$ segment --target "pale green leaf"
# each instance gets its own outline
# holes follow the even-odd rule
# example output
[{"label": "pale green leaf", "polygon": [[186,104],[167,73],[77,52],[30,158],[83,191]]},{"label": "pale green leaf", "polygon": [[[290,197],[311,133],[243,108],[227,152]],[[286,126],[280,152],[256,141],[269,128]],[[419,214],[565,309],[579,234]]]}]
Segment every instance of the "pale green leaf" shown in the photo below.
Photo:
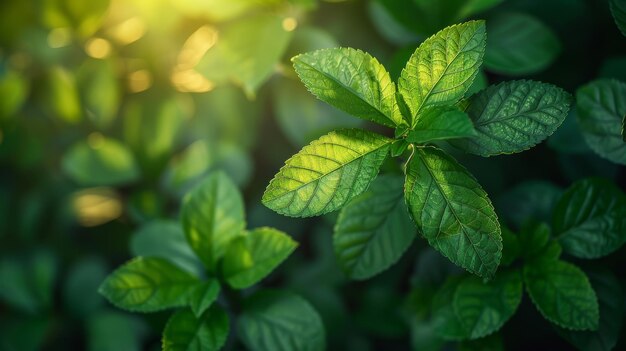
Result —
[{"label": "pale green leaf", "polygon": [[615,80],[602,79],[592,82],[577,90],[577,114],[578,122],[586,142],[597,154],[615,163],[626,165],[626,144],[621,133],[622,122],[626,114],[626,83]]},{"label": "pale green leaf", "polygon": [[553,226],[555,233],[566,252],[576,257],[590,259],[606,256],[620,248],[626,240],[626,197],[620,189],[608,180],[592,178],[577,182],[561,197],[555,209],[553,217]]},{"label": "pale green leaf", "polygon": [[44,109],[51,112],[54,118],[57,118],[64,122],[71,124],[75,124],[81,121],[82,117],[79,94],[75,78],[70,72],[63,68],[56,66],[51,68],[47,75],[47,79],[44,86],[46,91],[43,97],[46,108]]},{"label": "pale green leaf", "polygon": [[133,256],[156,257],[161,257],[177,265],[183,269],[198,276],[200,275],[202,264],[191,249],[186,239],[182,228],[179,222],[172,220],[153,220],[142,225],[132,236],[130,240],[130,249]]},{"label": "pale green leaf", "polygon": [[238,189],[223,172],[213,172],[184,198],[181,213],[181,218],[188,243],[207,268],[213,272],[216,268],[217,262],[224,254],[230,241],[242,234],[245,227],[245,223],[243,201]]},{"label": "pale green leaf", "polygon": [[296,295],[290,293],[274,291],[260,291],[244,302],[243,311],[238,320],[238,334],[246,347],[252,351],[320,351],[326,349],[325,340],[325,331],[320,317],[313,307],[304,299]]},{"label": "pale green leaf", "polygon": [[616,24],[618,28],[625,37],[626,35],[626,0],[609,0],[610,9]]},{"label": "pale green leaf", "polygon": [[226,342],[229,331],[229,319],[227,313],[222,309],[217,306],[213,306],[198,318],[188,309],[183,309],[175,313],[168,321],[163,332],[162,345],[162,351],[185,351],[192,350],[215,351],[220,350]]},{"label": "pale green leaf", "polygon": [[578,349],[582,351],[609,351],[614,349],[620,337],[623,323],[624,297],[623,290],[620,283],[613,274],[607,271],[599,271],[597,272],[588,272],[589,279],[598,297],[600,316],[599,327],[597,331],[572,331],[559,328],[557,330],[561,336],[562,336]]},{"label": "pale green leaf", "polygon": [[349,200],[363,192],[377,175],[380,168],[389,151],[392,140],[383,136],[364,130],[351,129],[332,132],[314,141],[288,160],[268,186],[263,196],[262,201],[266,206],[280,214],[297,217],[310,217],[334,211],[344,206]]},{"label": "pale green leaf", "polygon": [[451,141],[451,143],[467,152],[483,156],[488,156],[520,152],[531,148],[551,135],[564,120],[570,107],[571,97],[568,93],[557,87],[546,83],[523,80],[503,82],[497,85],[493,85],[469,98],[466,102],[465,111],[473,121],[477,133],[475,137]]},{"label": "pale green leaf", "polygon": [[283,18],[270,14],[258,14],[230,23],[220,30],[218,39],[214,47],[208,50],[195,69],[201,73],[210,81],[217,84],[224,84],[233,81],[242,87],[248,96],[253,97],[256,91],[272,74],[283,53],[286,49],[292,34],[282,26]]},{"label": "pale green leaf", "polygon": [[488,70],[504,74],[517,76],[535,73],[548,67],[556,58],[562,49],[559,40],[550,28],[537,19],[529,15],[520,13],[510,13],[504,12],[496,15],[489,19],[487,29],[488,41],[484,61],[485,66]]},{"label": "pale green leaf", "polygon": [[551,322],[566,329],[577,330],[597,330],[599,321],[599,310],[597,297],[586,275],[577,267],[564,261],[546,260],[535,260],[525,265],[523,270],[524,280],[528,292],[533,302],[542,315]]},{"label": "pale green leaf", "polygon": [[199,318],[217,299],[219,295],[220,291],[220,286],[218,280],[214,279],[210,279],[197,286],[191,294],[189,298],[189,304],[194,315]]},{"label": "pale green leaf", "polygon": [[412,114],[411,126],[417,121],[417,117],[424,108],[430,106],[451,104],[457,102],[471,86],[481,64],[484,53],[486,38],[484,21],[472,21],[446,28],[424,41],[413,54],[401,74],[399,81],[399,89]]},{"label": "pale green leaf", "polygon": [[406,140],[412,143],[424,143],[436,140],[470,137],[476,135],[472,122],[466,113],[453,106],[447,106],[445,107],[430,107],[423,110],[420,114],[413,130],[408,133]]},{"label": "pale green leaf", "polygon": [[86,60],[80,67],[77,74],[77,80],[83,109],[87,117],[97,128],[104,129],[108,128],[113,122],[117,114],[121,99],[121,90],[118,81],[117,72],[113,61],[95,60]]},{"label": "pale green leaf", "polygon": [[404,123],[397,107],[395,98],[396,88],[387,71],[377,60],[368,54],[361,51],[349,48],[335,48],[320,50],[296,56],[292,60],[296,71],[308,90],[320,99],[352,115],[393,128]]},{"label": "pale green leaf", "polygon": [[99,292],[113,304],[117,307],[131,311],[142,312],[154,312],[169,308],[182,306],[186,305],[191,294],[200,282],[196,277],[174,265],[165,259],[152,257],[138,257],[125,264],[109,275],[99,288]]},{"label": "pale green leaf", "polygon": [[410,245],[415,237],[416,231],[407,211],[403,198],[402,178],[394,176],[381,176],[375,180],[367,191],[352,200],[340,212],[334,231],[333,243],[335,252],[340,265],[348,276],[353,279],[367,279],[381,272],[397,261]]},{"label": "pale green leaf", "polygon": [[104,137],[100,135],[95,135],[90,137],[87,142],[82,141],[75,144],[64,154],[62,161],[62,167],[65,173],[73,180],[79,184],[87,186],[104,185],[120,185],[132,182],[139,178],[140,172],[133,155],[124,145],[116,140]]},{"label": "pale green leaf", "polygon": [[286,234],[278,230],[267,227],[254,229],[248,232],[231,242],[225,256],[222,268],[222,274],[230,286],[236,289],[244,289],[256,283],[268,275],[294,251],[298,244]]},{"label": "pale green leaf", "polygon": [[491,282],[485,283],[479,278],[471,276],[462,280],[455,292],[453,300],[453,309],[470,339],[482,338],[498,330],[513,316],[521,301],[523,292],[521,275],[517,270],[499,273]]},{"label": "pale green leaf", "polygon": [[419,229],[431,245],[454,263],[477,275],[489,278],[493,276],[501,259],[502,247],[499,223],[490,200],[485,192],[470,173],[451,157],[442,151],[433,147],[417,148],[406,169],[405,198],[412,216]]}]

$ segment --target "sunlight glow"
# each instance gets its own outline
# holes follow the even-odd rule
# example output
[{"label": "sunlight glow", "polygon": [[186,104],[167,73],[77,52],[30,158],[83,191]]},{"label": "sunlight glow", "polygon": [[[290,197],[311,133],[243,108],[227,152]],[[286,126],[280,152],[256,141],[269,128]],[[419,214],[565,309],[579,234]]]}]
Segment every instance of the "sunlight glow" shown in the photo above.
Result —
[{"label": "sunlight glow", "polygon": [[83,226],[87,227],[91,227],[103,224],[111,221],[119,217],[122,213],[122,205],[119,197],[113,189],[102,187],[90,188],[79,191],[73,194],[72,199],[72,207],[79,223]]},{"label": "sunlight glow", "polygon": [[90,56],[94,58],[101,59],[106,58],[110,53],[112,49],[110,42],[104,39],[100,38],[92,38],[86,43],[85,48],[86,53]]},{"label": "sunlight glow", "polygon": [[290,32],[296,29],[298,25],[298,23],[296,19],[292,17],[286,17],[282,22],[282,26],[284,30]]},{"label": "sunlight glow", "polygon": [[194,70],[195,67],[206,53],[209,50],[217,43],[219,37],[218,32],[214,27],[207,25],[201,27],[189,36],[183,45],[177,59],[177,63],[171,75],[171,81],[177,90],[184,92],[197,92],[195,93],[208,92],[214,88],[214,83],[206,78],[198,72]]},{"label": "sunlight glow", "polygon": [[121,45],[127,45],[136,41],[143,37],[146,32],[146,26],[144,22],[141,18],[137,17],[133,17],[110,29],[108,32],[112,39]]},{"label": "sunlight glow", "polygon": [[152,76],[148,70],[143,69],[139,70],[133,72],[129,74],[128,79],[128,84],[130,91],[136,93],[144,91],[150,88],[152,84]]},{"label": "sunlight glow", "polygon": [[47,37],[47,41],[48,45],[52,48],[59,48],[67,46],[71,43],[72,33],[70,28],[55,28],[50,31]]}]

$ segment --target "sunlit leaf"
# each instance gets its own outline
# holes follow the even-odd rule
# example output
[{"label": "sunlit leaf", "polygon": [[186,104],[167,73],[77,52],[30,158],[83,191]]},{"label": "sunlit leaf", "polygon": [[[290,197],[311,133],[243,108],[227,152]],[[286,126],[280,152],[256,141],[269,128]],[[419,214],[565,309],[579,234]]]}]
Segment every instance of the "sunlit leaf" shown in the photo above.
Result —
[{"label": "sunlit leaf", "polygon": [[577,112],[578,122],[586,142],[597,154],[615,163],[626,165],[626,144],[621,133],[622,122],[626,114],[626,83],[615,80],[604,80],[593,81],[577,90]]},{"label": "sunlit leaf", "polygon": [[361,51],[349,48],[334,48],[321,50],[296,56],[292,60],[296,71],[308,90],[320,99],[352,115],[393,128],[403,123],[402,118],[396,104],[395,94],[396,90],[394,84],[385,68],[374,58],[368,54]]},{"label": "sunlit leaf", "polygon": [[521,80],[519,81],[509,81],[494,85],[470,97],[464,104],[464,109],[474,123],[477,133],[475,137],[451,141],[454,145],[465,151],[482,156],[516,153],[529,149],[545,139],[554,132],[566,117],[570,106],[571,96],[563,90],[555,86],[539,82]]},{"label": "sunlit leaf", "polygon": [[553,222],[555,233],[566,252],[576,257],[589,259],[603,257],[619,249],[626,240],[626,197],[620,189],[612,183],[606,180],[592,178],[583,180],[576,183],[561,197],[554,211]]},{"label": "sunlit leaf", "polygon": [[332,132],[314,141],[288,160],[268,186],[263,196],[262,201],[264,205],[281,214],[297,217],[305,217],[314,216],[334,211],[344,206],[349,200],[363,192],[376,176],[389,151],[391,140],[385,137],[365,130],[351,129]]},{"label": "sunlit leaf", "polygon": [[181,214],[181,218],[188,242],[197,255],[209,270],[215,271],[218,260],[224,255],[230,241],[242,234],[245,227],[243,200],[237,188],[223,172],[215,172],[210,175],[184,198]]},{"label": "sunlit leaf", "polygon": [[130,183],[138,179],[140,174],[133,155],[123,144],[113,139],[94,134],[89,138],[88,142],[79,142],[73,145],[65,154],[62,161],[62,168],[67,175],[76,182],[82,185],[117,185]]},{"label": "sunlit leaf", "polygon": [[499,224],[491,202],[484,191],[471,174],[451,157],[440,150],[432,147],[417,148],[406,169],[405,197],[412,217],[421,233],[431,245],[454,263],[477,275],[489,278],[493,276],[501,259],[502,247]]},{"label": "sunlit leaf", "polygon": [[470,339],[482,338],[500,329],[514,314],[522,300],[522,278],[517,270],[501,272],[491,282],[485,283],[476,277],[468,277],[461,281],[455,292],[453,302],[453,308]]},{"label": "sunlit leaf", "polygon": [[68,71],[61,67],[55,66],[48,73],[45,88],[45,94],[43,98],[46,105],[54,117],[71,124],[75,124],[82,120],[81,106],[80,104],[79,93],[74,76]]},{"label": "sunlit leaf", "polygon": [[113,272],[100,286],[99,292],[117,307],[131,311],[140,312],[154,312],[169,308],[183,306],[188,303],[190,295],[196,286],[200,284],[199,280],[189,273],[181,269],[164,259],[153,257],[139,257],[130,261]]},{"label": "sunlit leaf", "polygon": [[414,125],[423,109],[428,106],[445,105],[457,102],[471,86],[482,62],[486,41],[484,21],[471,21],[465,23],[445,28],[422,43],[414,53],[403,70],[398,84],[400,92],[412,113],[412,120],[410,125]]},{"label": "sunlit leaf", "polygon": [[229,331],[229,318],[225,311],[217,306],[214,306],[199,317],[197,317],[188,309],[183,309],[175,313],[168,321],[163,332],[162,345],[162,351],[177,351],[198,350],[215,351],[220,350],[225,343],[227,339]]},{"label": "sunlit leaf", "polygon": [[92,34],[98,29],[105,14],[109,6],[110,0],[95,0],[87,2],[80,0],[44,0],[40,8],[44,23],[51,28],[67,27],[71,27],[81,36],[86,37]]},{"label": "sunlit leaf", "polygon": [[231,242],[225,256],[222,268],[222,273],[228,284],[237,289],[244,289],[256,283],[272,272],[281,263],[296,249],[297,243],[291,239],[288,235],[278,230],[267,227],[252,230]]},{"label": "sunlit leaf", "polygon": [[446,107],[432,107],[424,109],[419,116],[414,128],[408,134],[406,140],[412,143],[425,143],[431,141],[445,139],[452,139],[468,137],[476,135],[472,122],[467,114],[455,107],[448,106]]},{"label": "sunlit leaf", "polygon": [[333,245],[339,263],[348,276],[353,279],[365,279],[373,276],[386,269],[397,261],[410,245],[415,237],[416,230],[408,214],[403,197],[402,179],[394,176],[381,176],[373,182],[369,189],[348,203],[340,212],[334,232]]},{"label": "sunlit leaf", "polygon": [[527,14],[502,12],[489,19],[487,29],[488,42],[484,60],[485,66],[488,70],[504,74],[516,76],[530,74],[543,70],[553,62],[561,51],[560,41],[550,28],[537,19]]},{"label": "sunlit leaf", "polygon": [[297,351],[306,350],[311,351],[324,350],[326,347],[324,326],[319,315],[307,301],[296,295],[290,293],[273,291],[260,291],[244,302],[243,311],[238,321],[238,334],[246,347],[252,351]]},{"label": "sunlit leaf", "polygon": [[542,260],[536,260],[524,266],[523,275],[527,290],[534,304],[544,317],[557,325],[570,330],[597,330],[599,323],[599,316],[598,299],[586,275],[577,267],[564,261]]}]

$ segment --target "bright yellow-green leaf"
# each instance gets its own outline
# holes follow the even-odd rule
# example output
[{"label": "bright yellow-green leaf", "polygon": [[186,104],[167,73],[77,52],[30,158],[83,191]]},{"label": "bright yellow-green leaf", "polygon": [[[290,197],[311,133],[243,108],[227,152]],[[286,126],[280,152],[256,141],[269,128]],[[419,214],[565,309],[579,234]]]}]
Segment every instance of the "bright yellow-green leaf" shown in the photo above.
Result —
[{"label": "bright yellow-green leaf", "polygon": [[352,115],[393,128],[403,123],[402,117],[396,105],[395,96],[396,92],[395,85],[384,67],[374,58],[368,54],[361,51],[349,48],[334,48],[321,50],[299,55],[293,58],[294,67],[300,78],[311,92],[320,99]]},{"label": "bright yellow-green leaf", "polygon": [[392,139],[364,130],[351,129],[332,132],[314,141],[288,160],[268,186],[261,201],[269,208],[281,214],[297,217],[310,217],[334,211],[344,206],[349,200],[363,192],[378,173],[380,166],[388,154]]},{"label": "bright yellow-green leaf", "polygon": [[400,91],[412,114],[412,120],[410,125],[414,125],[419,115],[425,107],[431,106],[452,104],[461,99],[472,84],[475,77],[479,71],[485,49],[486,38],[484,21],[471,21],[465,23],[448,27],[429,38],[421,44],[411,57],[401,74],[398,85]]}]

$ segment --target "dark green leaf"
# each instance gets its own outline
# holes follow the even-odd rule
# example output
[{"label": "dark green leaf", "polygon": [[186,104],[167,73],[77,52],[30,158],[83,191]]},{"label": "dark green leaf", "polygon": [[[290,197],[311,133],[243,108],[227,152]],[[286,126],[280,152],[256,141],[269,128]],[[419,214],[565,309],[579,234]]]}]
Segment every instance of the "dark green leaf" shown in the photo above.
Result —
[{"label": "dark green leaf", "polygon": [[488,42],[484,62],[487,69],[499,73],[517,76],[531,74],[543,70],[553,62],[561,51],[560,41],[550,28],[537,19],[529,15],[520,13],[509,13],[503,12],[496,15],[489,19],[487,29]]},{"label": "dark green leaf", "polygon": [[518,229],[527,221],[531,219],[546,221],[551,219],[553,209],[563,192],[563,190],[550,182],[537,180],[529,180],[515,186],[498,197],[494,202],[498,214],[505,219],[515,228]]},{"label": "dark green leaf", "polygon": [[333,242],[335,253],[340,265],[349,277],[353,279],[367,279],[381,272],[397,261],[413,241],[416,231],[408,214],[403,198],[402,178],[393,176],[382,176],[375,180],[367,191],[352,200],[340,212],[334,232]]},{"label": "dark green leaf", "polygon": [[424,143],[436,140],[447,139],[452,139],[470,137],[476,135],[473,125],[467,114],[455,107],[450,106],[444,107],[432,107],[424,109],[419,116],[414,128],[408,134],[406,141],[413,143]]},{"label": "dark green leaf", "polygon": [[203,314],[197,318],[189,309],[183,309],[175,313],[168,321],[163,332],[162,345],[162,351],[179,351],[198,350],[215,351],[220,350],[225,343],[227,339],[229,331],[229,318],[225,311],[217,306],[213,306]]},{"label": "dark green leaf", "polygon": [[615,251],[623,245],[626,240],[626,197],[620,189],[607,180],[593,178],[583,180],[576,183],[562,196],[554,211],[553,225],[555,233],[566,252],[576,257],[589,259],[603,257]]},{"label": "dark green leaf", "polygon": [[523,291],[521,275],[517,270],[500,272],[492,281],[485,283],[478,277],[468,277],[461,281],[455,292],[453,299],[453,309],[470,339],[476,339],[489,335],[498,330],[512,317],[521,301]]},{"label": "dark green leaf", "polygon": [[425,107],[451,104],[460,100],[472,84],[482,62],[486,41],[484,21],[472,21],[448,27],[439,32],[422,43],[414,53],[403,70],[398,83],[400,91],[412,114],[410,123],[411,127],[416,123],[419,115]]},{"label": "dark green leaf", "polygon": [[586,275],[577,267],[567,262],[554,260],[536,260],[524,266],[524,280],[528,292],[534,304],[544,317],[557,325],[570,330],[597,330],[599,323],[599,316],[598,299]]},{"label": "dark green leaf", "polygon": [[272,291],[260,291],[247,300],[244,304],[242,313],[238,321],[238,334],[246,347],[252,351],[300,351],[304,350],[311,351],[323,350],[326,348],[324,327],[318,314],[309,303],[300,297],[291,293]]},{"label": "dark green leaf", "polygon": [[102,259],[94,258],[87,258],[76,262],[69,272],[64,284],[63,296],[66,308],[79,317],[86,317],[93,313],[102,306],[104,301],[97,291],[99,286],[106,276],[108,271],[106,265]]},{"label": "dark green leaf", "polygon": [[394,84],[385,68],[374,58],[368,54],[361,51],[349,48],[334,48],[320,50],[313,52],[299,55],[293,58],[294,67],[300,78],[311,92],[320,99],[352,115],[393,128],[403,123],[402,117],[396,105],[395,95],[396,91]]},{"label": "dark green leaf", "polygon": [[577,115],[579,124],[586,142],[599,155],[615,163],[626,165],[626,144],[621,133],[621,128],[623,120],[626,115],[626,83],[615,80],[596,80],[577,90]]},{"label": "dark green leaf", "polygon": [[490,278],[494,275],[500,261],[502,250],[500,227],[491,202],[484,191],[471,174],[451,157],[442,151],[433,147],[417,148],[406,169],[405,197],[412,217],[422,234],[432,246],[456,264],[479,276]]},{"label": "dark green leaf", "polygon": [[432,303],[432,309],[433,327],[436,335],[446,340],[463,340],[469,337],[468,333],[461,322],[453,307],[453,302],[456,290],[461,282],[461,278],[453,276],[444,283],[435,294]]},{"label": "dark green leaf", "polygon": [[493,85],[469,98],[465,110],[474,123],[474,127],[478,133],[475,137],[451,141],[452,144],[468,152],[482,156],[516,153],[529,149],[545,139],[554,132],[566,117],[570,106],[571,96],[566,92],[555,86],[544,83],[524,80],[503,82],[497,85]]},{"label": "dark green leaf", "polygon": [[278,230],[267,227],[262,228],[258,228],[246,233],[232,241],[226,253],[222,268],[222,274],[226,280],[233,288],[240,289],[247,288],[256,283],[268,275],[290,255],[296,248],[298,244],[294,241],[286,234]]},{"label": "dark green leaf", "polygon": [[223,172],[213,172],[206,179],[193,190],[184,197],[181,213],[181,218],[188,242],[197,255],[208,269],[214,271],[218,260],[224,255],[230,241],[242,234],[245,227],[245,223],[243,201],[238,189]]},{"label": "dark green leaf", "polygon": [[264,205],[280,214],[297,217],[310,217],[334,211],[344,206],[349,200],[363,192],[377,175],[380,168],[389,151],[392,140],[383,136],[368,131],[355,129],[333,131],[314,141],[288,160],[268,186],[263,196],[262,201]]},{"label": "dark green leaf", "polygon": [[504,343],[500,334],[492,334],[492,335],[476,340],[464,341],[459,344],[458,351],[505,351]]},{"label": "dark green leaf", "polygon": [[86,325],[88,341],[87,346],[87,351],[109,351],[113,350],[136,351],[142,350],[142,340],[147,331],[146,327],[139,318],[115,311],[103,310],[89,316]]},{"label": "dark green leaf", "polygon": [[616,24],[619,29],[624,36],[626,36],[626,1],[622,0],[609,0],[610,9]]},{"label": "dark green leaf", "polygon": [[220,291],[220,286],[218,280],[214,279],[209,279],[209,280],[195,287],[189,298],[189,304],[194,315],[199,318],[217,299],[219,295]]}]

